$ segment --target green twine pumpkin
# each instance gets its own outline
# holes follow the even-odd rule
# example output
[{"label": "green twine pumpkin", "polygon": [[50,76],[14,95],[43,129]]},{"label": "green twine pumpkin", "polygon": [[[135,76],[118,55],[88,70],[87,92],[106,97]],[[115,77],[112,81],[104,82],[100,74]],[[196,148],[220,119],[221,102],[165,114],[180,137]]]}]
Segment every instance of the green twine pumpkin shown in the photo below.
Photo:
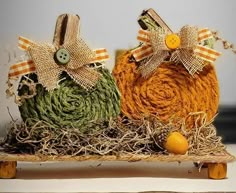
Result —
[{"label": "green twine pumpkin", "polygon": [[[40,120],[45,121],[52,126],[56,128],[77,128],[83,131],[85,131],[91,128],[99,127],[98,122],[108,120],[112,117],[118,116],[120,112],[120,95],[114,80],[112,76],[108,70],[103,68],[98,69],[102,76],[93,89],[87,91],[77,84],[65,73],[61,74],[61,78],[65,77],[65,79],[59,82],[59,88],[55,89],[51,91],[47,91],[40,83],[36,85],[37,95],[32,98],[25,100],[19,108],[22,119],[25,121],[27,120],[27,124],[32,125]],[[24,85],[23,87],[18,89],[19,96],[27,94],[30,92],[28,87]],[[30,74],[29,78],[33,80],[37,83],[37,74]],[[21,83],[22,81],[26,78],[22,78]]]}]

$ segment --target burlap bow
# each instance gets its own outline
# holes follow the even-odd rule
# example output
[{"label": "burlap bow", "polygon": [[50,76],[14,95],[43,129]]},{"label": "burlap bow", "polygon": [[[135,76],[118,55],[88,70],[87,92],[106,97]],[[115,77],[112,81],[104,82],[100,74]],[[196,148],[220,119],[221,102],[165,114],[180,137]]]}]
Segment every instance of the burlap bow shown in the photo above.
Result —
[{"label": "burlap bow", "polygon": [[[86,89],[92,88],[96,83],[100,76],[100,75],[97,71],[93,69],[88,67],[87,64],[95,62],[101,62],[107,60],[109,56],[105,48],[103,48],[92,51],[86,44],[82,39],[77,38],[75,41],[65,42],[62,46],[58,47],[52,44],[46,43],[42,43],[34,42],[30,40],[23,37],[19,37],[19,48],[26,51],[29,51],[31,58],[30,60],[25,61],[14,64],[10,67],[9,75],[9,79],[13,79],[23,75],[31,73],[36,71],[38,78],[38,82],[44,86],[47,90],[51,90],[57,87],[58,80],[60,75],[63,71],[67,72],[70,77],[77,83]],[[58,65],[55,61],[55,52],[61,48],[65,48],[69,52],[70,56],[70,61],[65,65]]]},{"label": "burlap bow", "polygon": [[28,49],[31,57],[35,64],[38,77],[38,81],[49,90],[54,89],[57,85],[59,79],[59,75],[64,71],[77,83],[86,89],[93,87],[100,76],[98,72],[86,66],[88,64],[95,58],[95,54],[85,43],[82,39],[78,39],[73,42],[67,42],[63,44],[60,48],[65,48],[69,53],[70,57],[70,61],[65,65],[58,65],[55,61],[54,57],[55,53],[59,48],[51,44],[41,43],[31,43]]},{"label": "burlap bow", "polygon": [[139,69],[143,77],[149,76],[159,65],[165,61],[172,61],[178,63],[182,63],[191,75],[201,70],[208,62],[213,63],[220,54],[220,53],[216,51],[205,46],[202,41],[213,37],[211,33],[208,29],[202,29],[200,30],[196,27],[184,26],[177,35],[180,37],[180,46],[174,50],[167,47],[166,42],[166,36],[169,35],[162,30],[158,31],[150,31],[140,30],[139,33],[138,38],[143,44],[132,52],[134,57],[137,62],[140,62],[140,66]]}]

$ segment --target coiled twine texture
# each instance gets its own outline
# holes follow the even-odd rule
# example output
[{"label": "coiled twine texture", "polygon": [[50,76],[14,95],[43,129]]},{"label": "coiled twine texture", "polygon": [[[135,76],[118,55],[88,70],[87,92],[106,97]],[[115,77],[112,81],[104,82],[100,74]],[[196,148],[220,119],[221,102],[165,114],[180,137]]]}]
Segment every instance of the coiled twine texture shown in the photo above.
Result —
[{"label": "coiled twine texture", "polygon": [[[190,112],[205,112],[207,115],[207,120],[210,121],[217,113],[219,102],[219,88],[215,70],[213,65],[208,65],[204,67],[203,71],[193,77],[187,71],[182,64],[169,63],[164,63],[159,66],[151,76],[145,79],[141,77],[141,76],[137,69],[138,67],[135,62],[130,62],[131,54],[130,52],[125,52],[118,57],[113,72],[117,84],[121,93],[121,110],[123,114],[130,118],[139,119],[145,116],[154,115],[158,116],[163,122],[167,122],[175,118],[186,118]],[[194,125],[194,118],[189,119],[187,123],[190,128]]]},{"label": "coiled twine texture", "polygon": [[[87,91],[73,81],[66,73],[62,75],[63,79],[59,82],[59,87],[51,91],[46,91],[40,83],[36,85],[37,95],[32,98],[25,100],[19,108],[21,116],[25,122],[27,119],[27,124],[32,125],[39,121],[45,121],[55,128],[73,128],[80,129],[80,131],[85,131],[94,127],[95,128],[97,124],[96,121],[108,120],[112,117],[118,116],[120,112],[120,94],[113,78],[109,71],[106,69],[98,69],[102,76],[93,89]],[[19,87],[19,95],[31,94],[28,86]],[[29,78],[37,82],[37,77],[35,74],[31,74]]]}]

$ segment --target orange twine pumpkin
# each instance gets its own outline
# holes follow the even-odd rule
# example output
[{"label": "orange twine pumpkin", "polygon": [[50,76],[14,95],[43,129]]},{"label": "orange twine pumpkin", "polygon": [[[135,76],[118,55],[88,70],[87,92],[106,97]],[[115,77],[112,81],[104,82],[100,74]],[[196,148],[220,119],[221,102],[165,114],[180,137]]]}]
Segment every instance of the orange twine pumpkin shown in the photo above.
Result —
[{"label": "orange twine pumpkin", "polygon": [[[137,64],[134,62],[130,62],[131,53],[127,51],[118,56],[113,72],[114,77],[122,95],[121,101],[122,105],[121,110],[123,114],[130,118],[139,119],[150,114],[158,116],[163,122],[167,122],[172,118],[187,118],[189,113],[202,111],[206,113],[208,122],[214,117],[217,111],[219,103],[219,87],[214,66],[210,64],[204,67],[203,71],[193,77],[188,72],[181,64],[169,63],[162,63],[148,79],[143,79],[137,69]],[[187,124],[191,128],[194,124],[195,120],[192,117]]]}]

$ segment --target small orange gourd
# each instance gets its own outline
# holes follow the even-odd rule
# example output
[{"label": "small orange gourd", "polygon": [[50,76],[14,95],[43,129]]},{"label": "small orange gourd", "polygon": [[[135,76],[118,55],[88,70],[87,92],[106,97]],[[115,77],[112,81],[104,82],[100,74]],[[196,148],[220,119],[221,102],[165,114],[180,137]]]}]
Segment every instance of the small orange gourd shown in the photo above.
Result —
[{"label": "small orange gourd", "polygon": [[181,133],[174,131],[176,132],[171,132],[166,139],[166,141],[164,145],[165,148],[168,152],[176,154],[185,154],[187,151],[189,146],[186,137],[184,137]]}]

